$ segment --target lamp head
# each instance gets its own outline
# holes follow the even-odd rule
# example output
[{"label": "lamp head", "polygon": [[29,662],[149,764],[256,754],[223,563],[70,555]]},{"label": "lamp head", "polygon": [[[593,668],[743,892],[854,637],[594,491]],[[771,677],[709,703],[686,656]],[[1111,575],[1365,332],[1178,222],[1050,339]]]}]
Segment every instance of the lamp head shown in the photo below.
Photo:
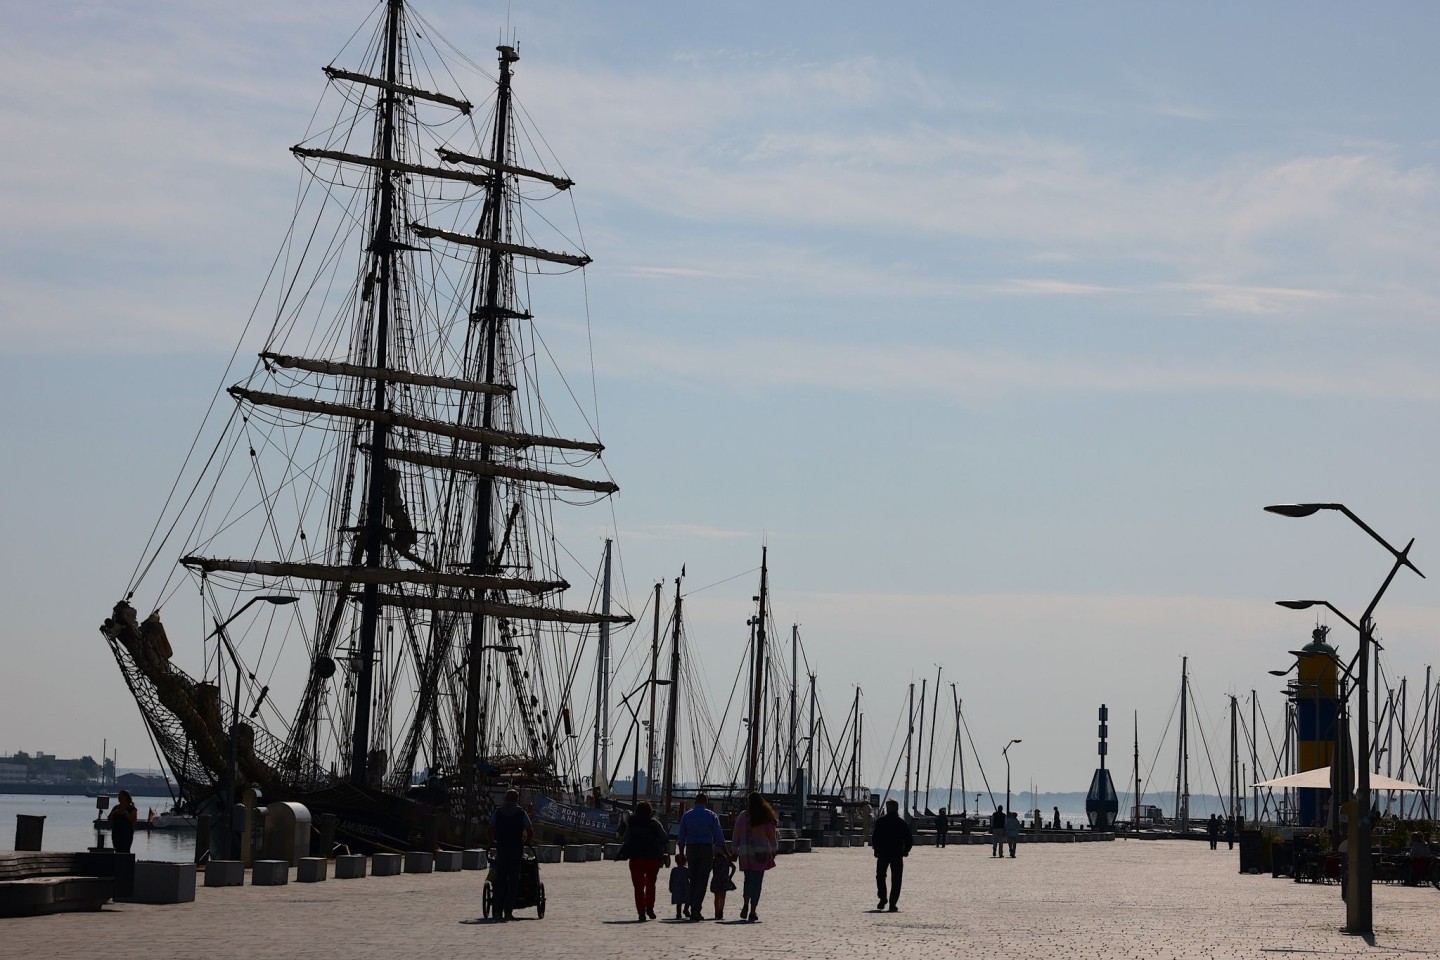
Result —
[{"label": "lamp head", "polygon": [[282,595],[262,595],[259,599],[275,605],[288,605],[296,602],[300,599],[296,596]]},{"label": "lamp head", "polygon": [[1321,604],[1321,601],[1311,600],[1283,600],[1275,602],[1277,605],[1291,609],[1298,610],[1306,609]]},{"label": "lamp head", "polygon": [[1310,503],[1284,504],[1271,505],[1264,507],[1265,511],[1288,517],[1300,518],[1309,516],[1329,505]]}]

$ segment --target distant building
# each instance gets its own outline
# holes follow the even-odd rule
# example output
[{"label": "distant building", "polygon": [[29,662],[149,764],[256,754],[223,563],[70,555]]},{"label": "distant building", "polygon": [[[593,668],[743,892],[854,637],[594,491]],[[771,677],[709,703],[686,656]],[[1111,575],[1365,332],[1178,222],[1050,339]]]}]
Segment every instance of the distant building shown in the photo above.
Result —
[{"label": "distant building", "polygon": [[8,762],[0,762],[0,783],[22,783],[28,780],[28,769],[27,765]]},{"label": "distant building", "polygon": [[165,796],[170,794],[171,790],[169,785],[164,778],[156,776],[149,776],[133,773],[126,773],[117,777],[115,781],[115,788],[117,792],[123,789],[136,796]]}]

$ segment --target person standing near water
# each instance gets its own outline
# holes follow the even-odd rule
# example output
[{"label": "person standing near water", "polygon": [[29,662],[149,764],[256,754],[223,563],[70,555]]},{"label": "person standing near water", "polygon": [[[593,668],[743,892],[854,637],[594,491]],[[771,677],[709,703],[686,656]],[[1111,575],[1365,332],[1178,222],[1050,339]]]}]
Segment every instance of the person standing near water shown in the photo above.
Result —
[{"label": "person standing near water", "polygon": [[[899,803],[894,798],[886,801],[887,813],[876,821],[872,835],[872,844],[876,861],[877,909],[885,909],[888,903],[889,912],[896,912],[903,879],[903,861],[912,848],[913,839],[909,825],[898,815]],[[886,881],[887,871],[890,879],[888,894]]]},{"label": "person standing near water", "polygon": [[1010,858],[1015,858],[1018,839],[1020,832],[1020,823],[1018,817],[1014,811],[1010,811],[1005,821],[1005,838],[1008,844]]},{"label": "person standing near water", "polygon": [[748,798],[746,810],[737,816],[732,831],[732,841],[743,876],[743,902],[739,918],[751,922],[759,921],[757,909],[766,871],[774,867],[778,844],[776,829],[777,817],[773,809],[759,792],[751,792]]},{"label": "person standing near water", "polygon": [[935,821],[936,839],[936,846],[939,848],[945,848],[949,827],[949,823],[948,808],[941,807]]},{"label": "person standing near water", "polygon": [[991,817],[992,858],[1004,856],[1003,846],[1005,838],[1006,818],[1002,807],[998,805]]},{"label": "person standing near water", "polygon": [[128,790],[119,790],[116,803],[107,816],[111,831],[112,842],[116,852],[129,854],[131,851],[138,813]]}]

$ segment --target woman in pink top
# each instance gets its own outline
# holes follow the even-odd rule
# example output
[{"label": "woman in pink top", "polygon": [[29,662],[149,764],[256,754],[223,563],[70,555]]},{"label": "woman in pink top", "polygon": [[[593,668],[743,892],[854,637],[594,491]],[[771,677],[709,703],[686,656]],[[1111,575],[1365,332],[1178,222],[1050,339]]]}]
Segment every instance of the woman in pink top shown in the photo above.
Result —
[{"label": "woman in pink top", "polygon": [[743,903],[739,918],[753,922],[758,921],[757,908],[766,871],[775,867],[775,855],[778,849],[776,829],[778,816],[759,792],[751,792],[748,799],[747,809],[736,817],[732,833],[732,840],[743,876]]}]

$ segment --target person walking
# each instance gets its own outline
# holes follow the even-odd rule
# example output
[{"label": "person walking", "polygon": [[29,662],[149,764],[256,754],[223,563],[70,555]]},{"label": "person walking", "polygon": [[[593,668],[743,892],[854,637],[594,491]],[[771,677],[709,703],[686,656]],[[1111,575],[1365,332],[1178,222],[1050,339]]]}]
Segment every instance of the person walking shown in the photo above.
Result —
[{"label": "person walking", "polygon": [[948,808],[942,807],[935,819],[936,841],[937,848],[945,848],[949,827],[949,823]]},{"label": "person walking", "polygon": [[736,817],[732,831],[732,843],[743,875],[742,906],[739,919],[758,922],[758,905],[766,872],[775,866],[775,856],[778,850],[777,827],[778,819],[774,810],[759,792],[751,792],[748,797],[746,810]]},{"label": "person walking", "polygon": [[534,836],[533,826],[527,814],[518,804],[519,792],[511,788],[505,793],[503,803],[493,812],[489,822],[490,845],[495,851],[493,867],[495,881],[495,919],[500,922],[514,919],[513,911],[518,894],[520,868],[526,844],[533,842]]},{"label": "person walking", "polygon": [[628,859],[635,904],[639,923],[655,917],[656,880],[668,846],[668,837],[665,830],[654,816],[651,804],[643,800],[636,805],[634,813],[629,819],[625,837],[617,854],[617,859]]},{"label": "person walking", "polygon": [[[903,864],[913,845],[913,838],[909,825],[899,816],[899,802],[891,799],[886,801],[886,813],[875,822],[871,841],[876,862],[877,909],[882,910],[888,906],[889,912],[896,912],[903,879]],[[890,880],[887,897],[887,872]]]},{"label": "person walking", "polygon": [[709,808],[707,795],[702,792],[696,795],[691,809],[681,817],[679,831],[679,843],[683,847],[690,871],[689,922],[703,921],[702,908],[712,875],[715,850],[725,850],[725,840],[718,816]]},{"label": "person walking", "polygon": [[1236,818],[1233,816],[1228,816],[1225,820],[1225,827],[1227,844],[1229,849],[1233,850],[1236,837]]},{"label": "person walking", "polygon": [[1009,850],[1009,856],[1013,859],[1016,855],[1016,848],[1020,831],[1020,823],[1017,815],[1013,810],[1008,813],[1005,823],[1005,835]]},{"label": "person walking", "polygon": [[1207,824],[1207,836],[1210,850],[1216,850],[1218,842],[1220,825],[1218,816],[1212,813]]},{"label": "person walking", "polygon": [[991,817],[992,858],[1003,857],[1004,850],[1003,846],[1005,837],[1006,818],[1002,806],[998,805]]}]

